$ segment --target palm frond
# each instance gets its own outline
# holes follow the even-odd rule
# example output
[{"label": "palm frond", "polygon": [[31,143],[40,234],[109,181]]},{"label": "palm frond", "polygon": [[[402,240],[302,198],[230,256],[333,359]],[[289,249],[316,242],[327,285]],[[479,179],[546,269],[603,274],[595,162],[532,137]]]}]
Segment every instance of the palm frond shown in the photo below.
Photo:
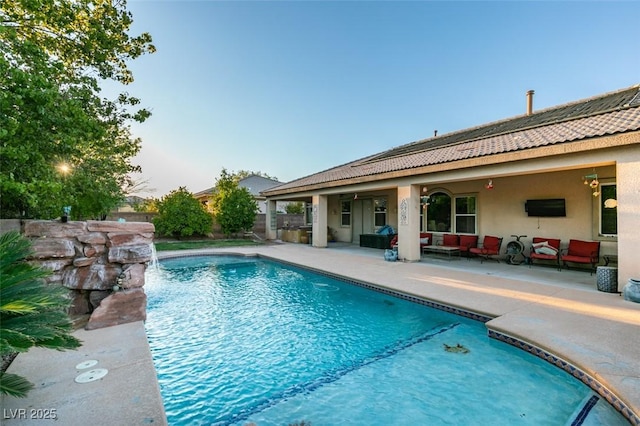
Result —
[{"label": "palm frond", "polygon": [[0,252],[4,253],[0,260],[0,272],[3,273],[5,268],[6,267],[29,257],[33,253],[31,243],[27,240],[21,237],[19,233],[15,231],[11,231],[4,234],[0,235]]},{"label": "palm frond", "polygon": [[34,346],[34,340],[28,335],[19,331],[5,328],[3,323],[2,334],[0,338],[0,354],[5,355],[14,352],[25,352],[29,349]]},{"label": "palm frond", "polygon": [[19,398],[23,398],[26,397],[29,391],[34,388],[34,385],[26,379],[18,375],[4,372],[0,372],[0,392],[4,394]]},{"label": "palm frond", "polygon": [[[71,335],[72,323],[66,312],[71,302],[66,288],[56,285],[47,285],[44,279],[52,273],[48,270],[31,265],[26,259],[32,254],[30,242],[15,232],[10,232],[0,236],[0,354],[7,354],[15,352],[25,352],[35,346],[58,350],[75,349],[81,345],[80,341]],[[24,397],[33,386],[25,379],[20,376],[3,373],[0,391],[4,394]]]}]

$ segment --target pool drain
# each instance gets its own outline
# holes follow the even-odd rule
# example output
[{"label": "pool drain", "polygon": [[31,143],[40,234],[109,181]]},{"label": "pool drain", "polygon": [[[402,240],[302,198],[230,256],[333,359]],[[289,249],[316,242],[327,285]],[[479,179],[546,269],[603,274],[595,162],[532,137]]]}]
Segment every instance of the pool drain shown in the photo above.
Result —
[{"label": "pool drain", "polygon": [[77,364],[75,368],[78,370],[89,368],[94,366],[99,362],[96,360],[87,360],[78,364]]},{"label": "pool drain", "polygon": [[104,377],[108,372],[108,370],[103,368],[95,368],[97,369],[92,369],[77,376],[74,382],[81,383],[87,383],[98,380]]}]

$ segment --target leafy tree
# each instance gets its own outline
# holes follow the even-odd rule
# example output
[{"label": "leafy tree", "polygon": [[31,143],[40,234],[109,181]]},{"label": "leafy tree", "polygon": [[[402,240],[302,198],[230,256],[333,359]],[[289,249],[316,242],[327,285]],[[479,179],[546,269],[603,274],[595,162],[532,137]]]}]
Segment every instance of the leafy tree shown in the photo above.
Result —
[{"label": "leafy tree", "polygon": [[[124,93],[111,100],[100,97],[100,83],[106,80],[127,84],[134,80],[126,62],[155,50],[148,33],[133,37],[128,34],[133,18],[126,8],[126,1],[96,0],[3,0],[0,4],[0,193],[0,214],[3,218],[22,217],[54,218],[60,215],[63,206],[72,206],[72,218],[100,217],[119,204],[128,186],[132,185],[130,174],[140,171],[130,160],[140,151],[140,140],[131,138],[130,122],[143,122],[150,114],[146,109],[138,109],[139,100]],[[64,174],[56,166],[63,163],[68,165]]]},{"label": "leafy tree", "polygon": [[[44,278],[51,272],[32,265],[25,260],[32,254],[31,243],[17,232],[13,231],[0,235],[0,355],[4,356],[18,352],[25,352],[34,346],[60,350],[78,348],[82,343],[70,334],[73,325],[67,313],[70,302],[67,296],[67,291],[64,287],[45,284]],[[33,386],[28,380],[18,375],[0,372],[0,391],[5,394],[23,398]]]},{"label": "leafy tree", "polygon": [[242,188],[238,186],[237,180],[233,174],[229,174],[224,168],[216,184],[215,192],[212,199],[212,206],[215,219],[224,234],[228,236],[239,232],[253,228],[255,221],[256,215],[259,210],[257,203],[247,188]]},{"label": "leafy tree", "polygon": [[304,213],[304,203],[300,202],[291,202],[286,205],[285,208],[286,213],[291,214],[300,214]]},{"label": "leafy tree", "polygon": [[212,231],[213,218],[206,210],[204,206],[184,187],[180,187],[179,189],[171,191],[169,194],[161,198],[157,203],[158,214],[153,220],[156,230],[160,235],[178,237],[187,237],[195,235],[206,235]]}]

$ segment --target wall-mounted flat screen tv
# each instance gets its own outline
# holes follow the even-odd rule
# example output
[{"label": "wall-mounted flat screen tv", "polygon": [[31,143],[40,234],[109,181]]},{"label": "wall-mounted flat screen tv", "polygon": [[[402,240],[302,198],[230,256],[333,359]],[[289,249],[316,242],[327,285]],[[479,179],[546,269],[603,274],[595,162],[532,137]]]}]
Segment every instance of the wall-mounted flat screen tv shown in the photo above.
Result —
[{"label": "wall-mounted flat screen tv", "polygon": [[525,210],[529,216],[540,217],[562,217],[566,216],[565,199],[535,199],[533,200],[527,200],[525,204]]}]

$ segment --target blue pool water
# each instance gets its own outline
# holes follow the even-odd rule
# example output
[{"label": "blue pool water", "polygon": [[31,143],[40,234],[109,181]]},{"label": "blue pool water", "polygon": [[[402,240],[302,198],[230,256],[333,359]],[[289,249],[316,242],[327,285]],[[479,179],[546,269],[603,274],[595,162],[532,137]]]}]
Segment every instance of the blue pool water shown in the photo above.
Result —
[{"label": "blue pool water", "polygon": [[304,421],[313,425],[384,425],[405,424],[456,425],[515,424],[538,425],[628,425],[624,418],[583,383],[548,363],[504,343],[489,338],[482,323],[300,269],[254,258],[211,256],[162,260],[158,269],[147,271],[145,288],[149,299],[146,327],[169,425],[287,425]]}]

